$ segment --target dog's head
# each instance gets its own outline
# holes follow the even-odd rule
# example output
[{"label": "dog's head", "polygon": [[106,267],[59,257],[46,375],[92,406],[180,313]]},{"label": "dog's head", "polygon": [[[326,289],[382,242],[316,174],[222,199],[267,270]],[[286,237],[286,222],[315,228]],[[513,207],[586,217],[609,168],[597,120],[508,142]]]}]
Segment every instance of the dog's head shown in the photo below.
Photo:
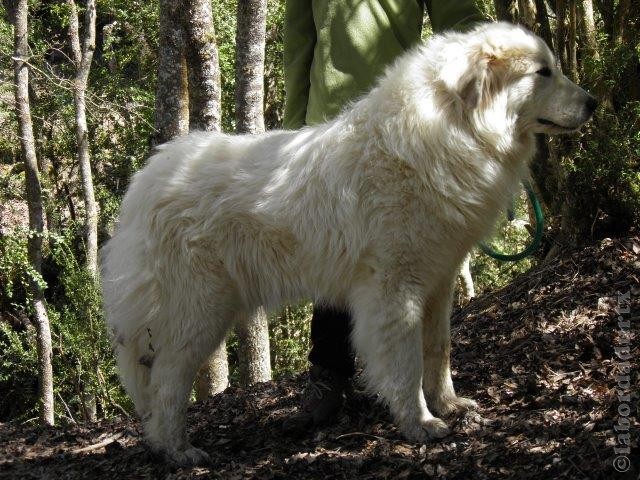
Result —
[{"label": "dog's head", "polygon": [[597,105],[596,99],[568,79],[560,70],[552,53],[543,40],[521,27],[505,23],[484,24],[467,33],[443,37],[440,52],[439,70],[436,74],[438,80],[463,111],[483,124],[494,123],[497,129],[512,128],[517,133],[525,132],[554,134],[575,131],[591,118]]}]

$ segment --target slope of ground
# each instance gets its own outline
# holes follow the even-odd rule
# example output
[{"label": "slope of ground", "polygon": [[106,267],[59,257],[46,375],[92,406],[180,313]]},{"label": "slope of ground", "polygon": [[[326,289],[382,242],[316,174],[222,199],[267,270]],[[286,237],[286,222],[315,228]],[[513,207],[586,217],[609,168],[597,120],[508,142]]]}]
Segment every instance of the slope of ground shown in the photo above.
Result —
[{"label": "slope of ground", "polygon": [[[259,385],[249,390],[233,388],[205,402],[194,405],[189,412],[189,431],[194,444],[211,454],[212,466],[186,469],[171,468],[148,453],[140,439],[140,424],[133,419],[45,429],[9,424],[0,425],[0,478],[80,479],[153,478],[297,479],[452,478],[460,479],[537,478],[637,479],[640,469],[638,412],[640,296],[640,237],[621,240],[606,240],[523,275],[498,292],[476,299],[453,317],[453,355],[454,379],[459,394],[475,398],[482,406],[478,412],[450,422],[454,430],[446,439],[419,446],[402,440],[385,409],[363,394],[352,397],[338,423],[296,439],[282,434],[281,422],[295,411],[305,377]],[[617,454],[613,448],[622,446],[626,438],[631,438],[630,452]]]}]

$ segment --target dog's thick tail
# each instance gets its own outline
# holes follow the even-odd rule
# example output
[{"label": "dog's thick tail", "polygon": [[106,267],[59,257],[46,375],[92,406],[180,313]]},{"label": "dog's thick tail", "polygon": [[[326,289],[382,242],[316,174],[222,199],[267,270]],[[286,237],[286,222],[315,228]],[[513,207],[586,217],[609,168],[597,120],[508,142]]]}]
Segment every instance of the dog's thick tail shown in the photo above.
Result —
[{"label": "dog's thick tail", "polygon": [[144,342],[144,331],[132,337],[128,338],[121,341],[116,338],[115,352],[122,382],[126,390],[133,402],[138,415],[143,419],[149,412],[149,397],[148,390],[150,379],[150,374],[153,361],[153,357],[152,344],[149,342],[147,346],[143,346]]},{"label": "dog's thick tail", "polygon": [[152,275],[139,260],[143,256],[132,251],[122,240],[114,236],[102,250],[102,284],[107,325],[110,331],[122,382],[133,402],[137,413],[143,418],[149,413],[149,391],[150,374],[155,353],[150,327],[155,316],[157,305],[154,301],[157,297]]}]

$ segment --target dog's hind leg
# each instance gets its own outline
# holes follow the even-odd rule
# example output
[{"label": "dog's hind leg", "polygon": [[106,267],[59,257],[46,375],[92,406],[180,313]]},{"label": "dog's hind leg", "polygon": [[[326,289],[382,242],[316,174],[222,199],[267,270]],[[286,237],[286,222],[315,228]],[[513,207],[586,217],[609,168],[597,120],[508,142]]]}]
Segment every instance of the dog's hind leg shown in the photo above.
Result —
[{"label": "dog's hind leg", "polygon": [[422,314],[423,292],[417,287],[405,284],[392,287],[388,284],[384,287],[370,284],[357,286],[352,292],[351,304],[354,322],[352,334],[352,341],[357,354],[364,363],[364,376],[370,390],[379,393],[388,405],[393,416],[405,436],[413,441],[424,441],[430,438],[441,438],[449,432],[447,425],[440,419],[433,416],[428,410],[422,388]]},{"label": "dog's hind leg", "polygon": [[170,461],[180,466],[201,464],[209,461],[206,452],[194,447],[190,444],[186,430],[186,413],[189,396],[197,371],[210,354],[221,344],[232,322],[233,315],[222,316],[218,311],[217,316],[205,320],[189,321],[188,317],[180,319],[180,330],[164,336],[154,344],[155,354],[151,368],[149,390],[150,414],[145,420],[145,436],[151,448],[167,456]]},{"label": "dog's hind leg", "polygon": [[451,349],[450,332],[450,319],[455,281],[455,277],[441,284],[441,288],[436,290],[427,298],[424,310],[423,325],[423,342],[424,348],[423,355],[423,386],[425,397],[430,408],[439,415],[444,416],[477,408],[476,402],[470,399],[457,396],[454,390],[450,368],[450,353]]}]

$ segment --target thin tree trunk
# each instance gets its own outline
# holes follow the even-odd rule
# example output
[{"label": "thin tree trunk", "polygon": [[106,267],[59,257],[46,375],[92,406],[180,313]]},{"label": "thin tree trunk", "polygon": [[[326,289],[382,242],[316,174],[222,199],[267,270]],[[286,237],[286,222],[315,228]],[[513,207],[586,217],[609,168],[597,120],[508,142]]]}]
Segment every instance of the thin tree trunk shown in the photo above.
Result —
[{"label": "thin tree trunk", "polygon": [[260,133],[264,131],[264,71],[266,24],[266,0],[238,0],[237,19],[236,44],[237,53],[236,64],[236,132],[241,133]]},{"label": "thin tree trunk", "polygon": [[562,69],[565,73],[567,72],[568,64],[566,45],[566,27],[565,23],[566,9],[566,0],[556,0],[556,40],[555,44],[556,48],[556,53],[560,62]]},{"label": "thin tree trunk", "polygon": [[[188,0],[183,7],[185,11],[179,16],[174,16],[174,34],[169,38],[178,39],[177,25],[181,25],[180,29],[187,74],[187,86],[183,85],[179,88],[188,92],[187,125],[190,130],[221,131],[221,92],[219,63],[211,3],[207,0]],[[202,400],[223,391],[229,384],[229,368],[225,341],[206,361],[198,372],[195,383],[196,400]]]},{"label": "thin tree trunk", "polygon": [[569,29],[567,37],[568,62],[569,76],[572,80],[577,82],[579,76],[577,58],[577,15],[576,0],[569,0]]},{"label": "thin tree trunk", "polygon": [[[236,50],[236,132],[241,133],[264,133],[264,72],[266,29],[266,0],[239,0],[237,10]],[[259,309],[247,325],[239,325],[236,329],[240,347],[239,355],[240,383],[246,385],[271,380],[271,371],[267,317],[263,309]]]},{"label": "thin tree trunk", "polygon": [[515,7],[515,0],[494,0],[494,5],[496,13],[497,19],[501,21],[506,21],[514,23],[516,22]]},{"label": "thin tree trunk", "polygon": [[615,35],[614,39],[615,43],[622,43],[626,33],[627,28],[629,25],[629,17],[631,14],[631,10],[632,0],[620,0],[616,10],[615,17]]},{"label": "thin tree trunk", "polygon": [[537,33],[538,29],[536,23],[537,18],[536,9],[537,9],[535,0],[518,0],[519,18],[519,22],[527,26],[531,30]]},{"label": "thin tree trunk", "polygon": [[[28,0],[17,0],[14,5],[13,13],[15,53],[14,58],[14,72],[16,111],[20,134],[22,153],[26,175],[26,191],[29,215],[30,234],[28,238],[28,251],[30,264],[36,275],[40,276],[42,264],[42,243],[44,227],[42,196],[29,102],[28,79],[29,75],[27,61],[29,56],[28,39]],[[49,320],[42,286],[37,278],[31,278],[29,284],[31,290],[33,313],[37,331],[37,345],[39,380],[40,417],[43,424],[54,425],[53,373],[52,368],[52,347]]]},{"label": "thin tree trunk", "polygon": [[[621,39],[624,45],[632,52],[637,52],[638,38],[640,35],[640,0],[629,0],[628,7],[628,11],[625,15],[623,21],[625,25],[624,29],[621,35]],[[640,60],[637,54],[632,54],[623,72],[623,84],[627,87],[624,89],[627,101],[634,102],[640,100]],[[623,7],[621,2],[620,8]]]},{"label": "thin tree trunk", "polygon": [[460,268],[459,275],[461,281],[463,293],[463,298],[464,302],[467,302],[471,299],[475,297],[475,291],[474,284],[470,269],[471,254],[470,253],[466,255]]},{"label": "thin tree trunk", "polygon": [[188,69],[189,99],[189,122],[190,130],[221,131],[221,92],[219,62],[212,11],[210,2],[199,0],[188,0],[187,5],[187,14],[185,19],[186,47],[186,58]]},{"label": "thin tree trunk", "polygon": [[582,0],[581,4],[581,8],[583,32],[583,36],[585,40],[584,47],[589,56],[595,59],[599,59],[599,54],[597,46],[596,29],[594,17],[593,0]]},{"label": "thin tree trunk", "polygon": [[95,48],[96,28],[96,15],[95,0],[87,0],[83,30],[83,38],[81,44],[79,34],[79,24],[75,0],[67,0],[70,7],[70,15],[69,34],[73,61],[75,65],[74,94],[76,125],[77,158],[80,169],[85,209],[85,229],[86,267],[93,276],[97,276],[98,268],[98,241],[97,234],[98,212],[94,189],[90,157],[88,132],[86,116],[86,101],[85,97],[91,64]]},{"label": "thin tree trunk", "polygon": [[187,72],[187,67],[184,53],[185,49],[184,32],[181,20],[182,3],[169,0],[160,0],[158,65],[155,112],[155,122],[156,134],[152,143],[157,144],[166,142],[176,137],[187,134],[189,129],[189,106]]},{"label": "thin tree trunk", "polygon": [[252,318],[249,324],[241,324],[236,327],[236,332],[239,342],[238,354],[239,360],[239,380],[241,385],[248,386],[257,383],[271,380],[271,369],[269,335],[267,319],[267,315],[263,308],[260,308]]},{"label": "thin tree trunk", "polygon": [[598,11],[602,20],[604,33],[605,33],[609,36],[609,40],[613,42],[615,35],[615,5],[614,0],[594,0]]},{"label": "thin tree trunk", "polygon": [[222,392],[228,387],[229,370],[227,357],[226,342],[223,341],[222,343],[203,365],[198,373],[195,383],[195,392],[197,400],[202,400]]},{"label": "thin tree trunk", "polygon": [[539,30],[538,34],[544,39],[550,49],[553,50],[553,36],[550,25],[548,12],[546,4],[544,0],[535,0],[536,8],[536,12],[537,22],[539,26]]}]

